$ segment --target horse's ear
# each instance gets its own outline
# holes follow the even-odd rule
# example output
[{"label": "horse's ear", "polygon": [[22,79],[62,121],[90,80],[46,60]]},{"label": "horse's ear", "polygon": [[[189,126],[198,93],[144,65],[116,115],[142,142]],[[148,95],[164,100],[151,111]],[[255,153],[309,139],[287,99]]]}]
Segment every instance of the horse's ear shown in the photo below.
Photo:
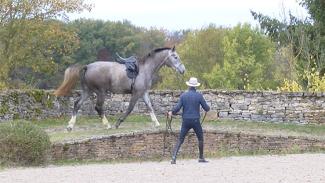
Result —
[{"label": "horse's ear", "polygon": [[149,57],[154,54],[154,51],[150,51],[148,54],[148,58]]},{"label": "horse's ear", "polygon": [[173,53],[175,50],[175,44],[172,49]]}]

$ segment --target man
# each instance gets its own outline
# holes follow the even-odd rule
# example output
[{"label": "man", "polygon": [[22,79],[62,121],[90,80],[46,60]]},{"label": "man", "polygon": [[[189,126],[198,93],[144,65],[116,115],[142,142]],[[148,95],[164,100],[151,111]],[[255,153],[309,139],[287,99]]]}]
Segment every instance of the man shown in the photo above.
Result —
[{"label": "man", "polygon": [[199,162],[207,162],[203,155],[203,134],[202,127],[200,121],[200,105],[207,112],[211,109],[207,104],[202,94],[196,91],[196,87],[200,86],[200,84],[195,77],[191,77],[191,79],[185,83],[189,86],[189,90],[181,95],[177,105],[173,109],[173,110],[168,112],[169,117],[170,117],[180,111],[181,108],[183,108],[182,119],[182,125],[180,134],[176,145],[173,152],[171,164],[176,164],[176,160],[177,154],[183,142],[186,135],[190,129],[193,129],[198,139],[199,149]]}]

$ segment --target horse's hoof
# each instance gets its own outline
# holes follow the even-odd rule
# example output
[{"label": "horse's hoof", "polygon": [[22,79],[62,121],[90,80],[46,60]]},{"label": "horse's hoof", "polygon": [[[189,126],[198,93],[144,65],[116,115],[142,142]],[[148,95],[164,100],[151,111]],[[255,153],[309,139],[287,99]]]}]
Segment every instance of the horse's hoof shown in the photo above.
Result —
[{"label": "horse's hoof", "polygon": [[108,126],[107,126],[106,130],[107,128],[107,130],[112,129],[112,126],[110,125]]},{"label": "horse's hoof", "polygon": [[72,131],[72,128],[71,127],[67,127],[67,131],[70,132]]},{"label": "horse's hoof", "polygon": [[122,122],[123,121],[119,119],[115,124],[115,128],[118,129],[120,125]]}]

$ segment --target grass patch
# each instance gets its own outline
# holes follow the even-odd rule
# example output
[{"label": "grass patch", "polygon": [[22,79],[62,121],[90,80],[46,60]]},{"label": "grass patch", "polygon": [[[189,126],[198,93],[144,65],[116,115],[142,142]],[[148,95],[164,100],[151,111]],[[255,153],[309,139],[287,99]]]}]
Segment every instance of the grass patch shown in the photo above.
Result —
[{"label": "grass patch", "polygon": [[[62,127],[63,125],[65,128],[68,124],[69,119],[70,121],[70,117],[64,117],[60,118],[56,118],[33,121],[31,122],[41,127],[46,129],[49,128]],[[97,124],[102,124],[101,119],[97,116],[84,116],[80,117],[78,116],[76,124],[76,127],[81,126],[93,126]],[[151,120],[149,116],[143,115],[130,115],[122,125],[129,122],[135,122],[144,123],[151,122]],[[118,116],[110,116],[106,118],[108,119],[108,120],[111,124],[116,122],[118,118]],[[161,117],[160,120],[162,121]]]},{"label": "grass patch", "polygon": [[[150,116],[142,115],[130,115],[120,126],[118,129],[114,129],[114,125],[117,120],[118,116],[110,116],[107,118],[113,128],[108,130],[106,128],[102,123],[100,118],[97,116],[86,116],[78,117],[74,129],[70,132],[67,131],[66,128],[70,119],[68,117],[56,119],[49,119],[36,121],[32,121],[32,123],[40,127],[46,131],[49,135],[51,142],[59,142],[63,141],[76,140],[93,137],[94,136],[100,136],[117,134],[124,133],[137,132],[145,130],[150,130],[165,129],[165,117],[157,117],[160,122],[161,126],[158,128],[153,127]],[[179,120],[175,119],[173,122],[173,129],[178,128],[179,124]]]},{"label": "grass patch", "polygon": [[207,122],[206,127],[214,128],[225,131],[238,132],[258,134],[271,135],[294,136],[301,136],[317,138],[321,139],[325,139],[325,125],[310,124],[300,125],[302,124],[281,123],[261,122],[257,122],[237,121],[224,120],[220,121],[213,121]]},{"label": "grass patch", "polygon": [[[150,116],[144,115],[131,115],[121,124],[119,129],[113,129],[107,130],[105,126],[101,122],[100,118],[97,116],[86,116],[78,117],[74,128],[72,132],[67,132],[66,127],[71,117],[67,117],[56,119],[48,119],[36,121],[32,121],[32,123],[45,130],[48,134],[52,142],[56,142],[79,139],[89,138],[95,136],[111,135],[114,134],[136,132],[147,130],[158,130],[156,129],[165,130],[165,116],[158,116],[161,126],[158,128],[153,127]],[[247,133],[251,134],[272,135],[290,136],[309,137],[320,139],[325,139],[325,125],[318,125],[308,124],[304,125],[283,123],[259,122],[238,121],[228,120],[219,120],[215,121],[206,121],[202,124],[204,129],[214,129],[222,131],[235,132]],[[172,124],[173,130],[179,130],[181,124],[179,118],[174,118]],[[113,125],[117,120],[118,116],[108,116],[108,121]]]}]

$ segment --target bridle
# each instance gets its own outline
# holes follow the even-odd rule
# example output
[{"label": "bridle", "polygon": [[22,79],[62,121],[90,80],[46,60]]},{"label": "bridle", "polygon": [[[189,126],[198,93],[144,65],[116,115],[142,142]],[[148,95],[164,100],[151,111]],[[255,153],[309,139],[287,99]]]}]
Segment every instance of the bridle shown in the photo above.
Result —
[{"label": "bridle", "polygon": [[[164,59],[156,68],[154,72],[154,73],[165,64],[166,64],[167,61],[170,56],[172,56],[171,53],[170,49],[169,51],[168,49],[168,54]],[[179,70],[179,68],[182,64],[183,63],[179,62],[178,63],[174,65],[177,70]]]},{"label": "bridle", "polygon": [[179,62],[174,65],[177,70],[180,70],[179,67],[184,64],[180,63],[182,62]]}]

